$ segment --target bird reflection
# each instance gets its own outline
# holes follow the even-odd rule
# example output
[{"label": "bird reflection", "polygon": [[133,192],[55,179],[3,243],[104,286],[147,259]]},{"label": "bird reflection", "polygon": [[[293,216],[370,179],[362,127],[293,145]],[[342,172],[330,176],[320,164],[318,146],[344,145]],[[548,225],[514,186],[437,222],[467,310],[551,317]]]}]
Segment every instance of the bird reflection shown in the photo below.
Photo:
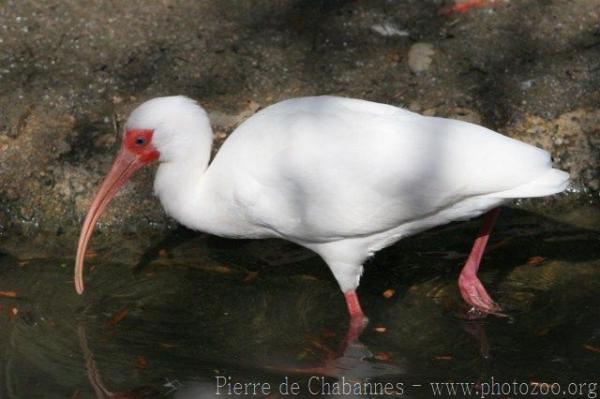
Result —
[{"label": "bird reflection", "polygon": [[480,347],[479,351],[481,355],[484,359],[490,359],[490,347],[487,335],[482,320],[465,320],[462,324],[464,330],[470,335],[478,342]]},{"label": "bird reflection", "polygon": [[[264,366],[260,368],[279,374],[294,375],[310,377],[316,383],[312,385],[314,389],[320,389],[321,384],[331,387],[335,382],[358,383],[365,383],[374,378],[401,374],[405,371],[400,366],[376,360],[376,356],[359,339],[367,326],[368,322],[359,323],[351,323],[344,338],[341,342],[338,350],[333,350],[326,344],[317,339],[308,339],[309,344],[324,358],[317,365],[305,367],[297,367],[292,365],[280,366]],[[220,397],[215,391],[215,382],[205,379],[188,382],[174,390],[174,399],[210,399]],[[273,392],[266,396],[252,396],[260,399],[279,399],[287,396],[277,392]],[[356,396],[352,394],[346,395],[332,394],[332,397],[354,398],[362,395]],[[330,393],[324,391],[310,396],[330,397]],[[302,393],[306,393],[307,385],[305,385]],[[333,379],[333,381],[325,380],[324,378]]]},{"label": "bird reflection", "polygon": [[345,336],[340,345],[339,349],[335,351],[322,344],[317,341],[310,342],[317,350],[321,352],[324,358],[320,363],[314,366],[304,367],[269,367],[267,368],[281,372],[294,373],[310,375],[318,375],[335,378],[345,377],[346,379],[361,380],[388,375],[400,374],[404,372],[403,368],[397,365],[376,360],[375,356],[366,345],[363,344],[359,339],[368,324],[368,320],[364,320],[359,323],[353,320],[350,324]]},{"label": "bird reflection", "polygon": [[87,337],[85,326],[79,323],[78,332],[79,343],[84,356],[87,373],[90,384],[94,391],[97,399],[147,399],[154,398],[159,394],[156,390],[148,386],[136,387],[130,390],[113,392],[106,388],[100,372],[98,368],[92,352],[89,347]]}]

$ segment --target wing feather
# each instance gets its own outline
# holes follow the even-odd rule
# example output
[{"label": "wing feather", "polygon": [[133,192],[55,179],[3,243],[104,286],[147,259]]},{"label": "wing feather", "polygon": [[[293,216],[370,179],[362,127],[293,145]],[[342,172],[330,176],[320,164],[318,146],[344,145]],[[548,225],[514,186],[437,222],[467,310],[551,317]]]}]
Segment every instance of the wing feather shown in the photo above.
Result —
[{"label": "wing feather", "polygon": [[551,170],[551,161],[547,152],[470,123],[442,118],[425,117],[396,107],[363,101],[330,97],[314,97],[281,102],[263,110],[240,126],[227,141],[214,162],[218,165],[220,154],[228,153],[236,159],[221,164],[236,167],[229,172],[245,183],[236,185],[245,189],[236,195],[248,208],[248,218],[285,235],[311,236],[316,240],[328,240],[352,236],[373,234],[443,210],[469,198],[504,193],[532,182]]}]

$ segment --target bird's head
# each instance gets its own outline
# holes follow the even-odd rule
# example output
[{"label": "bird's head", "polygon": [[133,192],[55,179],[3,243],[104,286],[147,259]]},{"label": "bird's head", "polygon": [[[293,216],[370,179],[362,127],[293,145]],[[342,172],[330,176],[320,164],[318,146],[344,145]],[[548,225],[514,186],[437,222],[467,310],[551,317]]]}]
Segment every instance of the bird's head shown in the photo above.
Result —
[{"label": "bird's head", "polygon": [[[194,152],[202,151],[202,145],[210,151],[210,145],[212,134],[206,112],[194,101],[184,96],[157,97],[141,104],[131,113],[125,125],[120,149],[111,168],[100,187],[91,205],[81,229],[76,258],[75,275],[75,290],[80,294],[84,291],[83,274],[83,265],[86,249],[98,219],[111,200],[137,170],[156,161],[163,162],[170,162]],[[202,131],[211,133],[202,135]],[[198,140],[207,142],[198,144]]]}]

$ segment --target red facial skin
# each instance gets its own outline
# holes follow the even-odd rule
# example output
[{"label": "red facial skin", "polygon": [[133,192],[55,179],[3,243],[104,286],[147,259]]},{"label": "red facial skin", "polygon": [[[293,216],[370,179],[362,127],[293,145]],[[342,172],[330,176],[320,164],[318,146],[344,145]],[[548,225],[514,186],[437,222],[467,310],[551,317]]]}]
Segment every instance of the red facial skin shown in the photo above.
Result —
[{"label": "red facial skin", "polygon": [[75,287],[78,294],[82,294],[84,290],[83,273],[83,266],[86,249],[97,221],[108,204],[119,190],[138,169],[158,159],[160,154],[152,144],[153,130],[128,129],[125,133],[120,150],[113,163],[112,167],[99,189],[91,205],[81,229],[76,258],[75,273]]},{"label": "red facial skin", "polygon": [[[153,130],[147,129],[130,129],[126,131],[123,140],[121,150],[125,149],[138,156],[140,161],[144,164],[148,164],[158,159],[159,153],[152,144]],[[143,144],[138,140],[142,139],[144,143]]]}]

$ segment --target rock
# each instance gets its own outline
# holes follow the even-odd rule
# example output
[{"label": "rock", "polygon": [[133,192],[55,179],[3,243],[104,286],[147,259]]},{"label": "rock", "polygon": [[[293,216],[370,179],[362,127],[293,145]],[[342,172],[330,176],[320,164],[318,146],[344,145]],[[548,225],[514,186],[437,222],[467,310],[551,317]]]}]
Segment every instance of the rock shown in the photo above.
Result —
[{"label": "rock", "polygon": [[401,29],[396,25],[387,21],[386,23],[372,25],[371,30],[385,37],[409,37],[409,33],[406,29]]},{"label": "rock", "polygon": [[211,125],[218,130],[219,129],[229,130],[230,131],[238,125],[243,121],[254,114],[260,108],[259,104],[251,100],[246,103],[246,107],[241,111],[235,114],[231,114],[218,111],[211,111],[208,113],[211,121]]},{"label": "rock", "polygon": [[437,112],[436,108],[426,108],[422,113],[423,116],[436,116]]},{"label": "rock", "polygon": [[480,125],[482,124],[482,119],[480,115],[477,111],[466,108],[458,107],[453,109],[452,109],[448,116],[449,117],[455,119]]},{"label": "rock", "polygon": [[[210,112],[218,148],[235,127],[259,108],[290,97],[329,94],[367,99],[392,104],[410,104],[409,108],[424,114],[445,116],[477,122],[553,151],[557,166],[567,168],[584,188],[599,189],[597,111],[589,108],[600,103],[596,81],[600,55],[597,49],[597,23],[600,17],[596,1],[580,2],[567,13],[559,12],[565,0],[549,7],[538,7],[536,0],[524,0],[512,8],[503,2],[493,16],[481,12],[446,21],[434,13],[440,2],[394,1],[299,2],[295,0],[239,2],[233,8],[226,2],[207,0],[158,1],[146,3],[102,0],[55,2],[49,7],[33,0],[3,2],[0,65],[0,215],[3,226],[29,226],[54,232],[58,226],[77,231],[91,199],[115,155],[119,130],[131,109],[146,99],[161,95],[184,94],[196,99]],[[100,223],[100,229],[146,229],[172,226],[152,193],[153,169],[139,172],[107,210]],[[23,31],[23,18],[27,18],[28,33]],[[413,44],[403,36],[407,33],[417,43]],[[406,58],[407,68],[397,68]]]},{"label": "rock", "polygon": [[522,81],[519,85],[519,86],[521,89],[522,90],[528,90],[532,87],[535,80],[536,79],[527,79],[529,80]]},{"label": "rock", "polygon": [[432,62],[433,56],[435,53],[434,46],[429,43],[415,43],[410,47],[408,54],[408,65],[410,70],[415,74],[420,74],[428,70]]},{"label": "rock", "polygon": [[546,120],[536,115],[527,115],[521,120],[506,129],[506,133],[510,136],[538,146],[547,150],[552,154],[555,166],[568,171],[575,186],[586,187],[593,190],[598,190],[598,177],[600,173],[600,109],[580,109],[565,113],[552,120]]},{"label": "rock", "polygon": [[475,110],[469,108],[461,107],[454,107],[441,106],[437,107],[428,108],[421,112],[422,115],[427,116],[438,116],[453,119],[460,120],[476,124],[481,125],[483,124],[481,115]]},{"label": "rock", "polygon": [[412,101],[408,106],[408,110],[418,113],[421,112],[422,108],[422,107],[418,102]]}]

